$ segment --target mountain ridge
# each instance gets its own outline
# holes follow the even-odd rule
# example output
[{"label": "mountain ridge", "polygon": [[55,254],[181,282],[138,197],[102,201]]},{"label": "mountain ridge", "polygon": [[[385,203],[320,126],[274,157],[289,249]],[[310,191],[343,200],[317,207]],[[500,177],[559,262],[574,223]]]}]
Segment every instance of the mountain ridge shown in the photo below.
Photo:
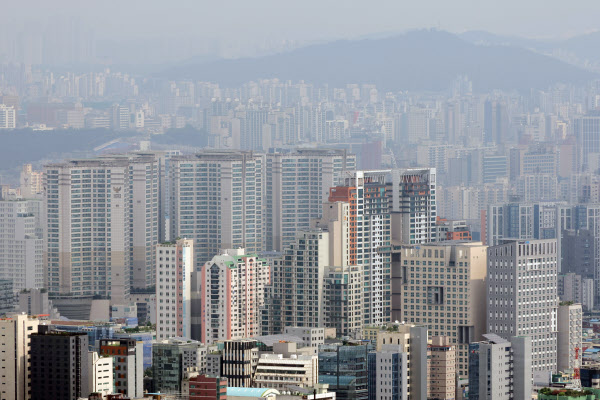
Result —
[{"label": "mountain ridge", "polygon": [[545,55],[517,46],[486,45],[481,46],[462,39],[457,35],[439,30],[418,30],[391,37],[379,39],[343,40],[299,48],[288,52],[260,57],[216,61],[200,64],[177,67],[164,71],[161,76],[180,79],[192,79],[217,82],[226,85],[238,85],[253,80],[271,78],[295,81],[302,80],[316,84],[344,85],[348,83],[371,83],[385,91],[414,90],[424,90],[439,91],[446,90],[457,75],[467,75],[472,79],[474,88],[477,92],[488,92],[495,89],[514,90],[544,89],[557,82],[580,84],[599,77],[598,75]]}]

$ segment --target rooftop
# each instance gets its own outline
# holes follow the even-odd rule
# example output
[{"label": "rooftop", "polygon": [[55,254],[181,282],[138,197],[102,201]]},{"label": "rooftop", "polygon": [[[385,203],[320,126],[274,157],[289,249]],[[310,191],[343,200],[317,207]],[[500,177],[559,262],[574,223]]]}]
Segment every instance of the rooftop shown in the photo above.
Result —
[{"label": "rooftop", "polygon": [[227,396],[248,397],[264,397],[272,395],[279,395],[280,393],[277,389],[261,388],[255,388],[233,387],[227,387]]}]

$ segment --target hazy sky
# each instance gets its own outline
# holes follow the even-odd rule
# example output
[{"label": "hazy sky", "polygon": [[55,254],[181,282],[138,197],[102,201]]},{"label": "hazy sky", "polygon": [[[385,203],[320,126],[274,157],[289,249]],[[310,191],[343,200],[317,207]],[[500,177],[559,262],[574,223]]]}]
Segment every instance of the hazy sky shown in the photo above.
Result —
[{"label": "hazy sky", "polygon": [[43,21],[56,16],[79,17],[96,31],[98,38],[168,35],[172,36],[187,35],[212,37],[229,41],[241,36],[246,39],[261,40],[274,37],[301,41],[357,36],[380,32],[396,32],[417,28],[436,27],[455,32],[477,29],[487,30],[496,33],[530,36],[563,36],[581,33],[600,28],[600,1],[596,0],[387,0],[301,0],[121,0],[25,0],[13,1],[3,0],[3,12],[0,16],[0,22],[20,25],[25,21]]}]

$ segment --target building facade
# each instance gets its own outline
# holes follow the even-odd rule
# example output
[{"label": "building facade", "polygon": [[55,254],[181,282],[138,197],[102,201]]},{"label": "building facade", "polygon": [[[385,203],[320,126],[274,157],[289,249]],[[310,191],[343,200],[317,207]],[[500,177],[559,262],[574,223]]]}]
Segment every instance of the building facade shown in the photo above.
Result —
[{"label": "building facade", "polygon": [[557,363],[557,242],[555,238],[547,240],[509,240],[502,244],[488,248],[486,293],[487,299],[487,332],[495,334],[507,340],[514,336],[530,336],[532,340],[532,365],[534,372],[545,373],[556,371]]},{"label": "building facade", "polygon": [[258,360],[253,384],[257,387],[262,387],[276,389],[280,391],[289,390],[289,386],[297,386],[305,388],[315,387],[318,383],[318,355],[305,355],[291,354],[288,358],[281,354],[263,354]]},{"label": "building facade", "polygon": [[153,389],[157,392],[161,392],[173,394],[177,394],[182,392],[182,383],[184,379],[185,373],[188,368],[196,369],[200,373],[204,373],[206,369],[207,348],[201,343],[193,340],[188,340],[180,338],[171,338],[153,343],[152,350],[152,365]]},{"label": "building facade", "polygon": [[510,342],[494,334],[484,334],[486,340],[469,344],[469,399],[481,400],[488,399],[500,400],[523,399],[529,399],[532,395],[532,382],[531,337],[512,337]]},{"label": "building facade", "polygon": [[86,397],[90,394],[88,370],[89,363],[88,338],[86,333],[56,332],[49,331],[48,326],[40,326],[39,331],[31,335],[31,400],[41,400],[49,398],[72,400],[77,400],[82,397]]},{"label": "building facade", "polygon": [[217,341],[247,338],[260,335],[261,321],[260,309],[264,306],[265,298],[265,288],[270,282],[270,268],[264,260],[252,254],[246,254],[244,249],[224,250],[224,254],[215,256],[205,264],[200,272],[201,292],[200,308],[199,312],[201,321],[201,342],[209,344]]},{"label": "building facade", "polygon": [[194,240],[195,266],[200,268],[223,249],[246,248],[248,252],[253,253],[264,250],[265,213],[265,156],[248,151],[207,151],[193,155],[172,157],[170,168],[170,238],[183,237]]},{"label": "building facade", "polygon": [[582,315],[582,308],[581,304],[574,304],[571,302],[561,302],[558,307],[557,330],[557,371],[562,371],[573,370],[581,367],[582,363],[583,348],[582,343],[582,326],[583,322]]},{"label": "building facade", "polygon": [[364,287],[363,320],[364,324],[382,325],[390,321],[391,301],[391,272],[390,245],[391,237],[390,200],[386,191],[385,176],[390,171],[357,171],[347,178],[344,186],[335,187],[330,189],[329,203],[343,202],[349,204],[348,215],[349,224],[347,238],[345,243],[348,247],[348,265],[357,265],[362,266],[364,276],[363,281]]},{"label": "building facade", "polygon": [[191,338],[191,274],[194,267],[193,240],[180,239],[173,243],[164,243],[156,247],[156,260],[157,264],[156,271],[157,276],[156,289],[156,331],[158,340],[166,339],[170,337],[178,337]]},{"label": "building facade", "polygon": [[100,355],[104,357],[110,357],[113,359],[114,375],[114,389],[116,393],[120,393],[129,397],[138,397],[143,396],[143,377],[144,371],[143,358],[143,343],[132,339],[101,339],[98,346]]},{"label": "building facade", "polygon": [[104,396],[113,393],[114,384],[113,375],[115,373],[113,363],[113,358],[108,356],[99,357],[97,352],[91,351],[90,350],[88,358],[89,366],[88,365],[89,388],[92,393],[100,393]]},{"label": "building facade", "polygon": [[457,347],[457,359],[459,376],[467,377],[468,361],[468,343],[478,340],[485,331],[485,288],[486,266],[486,247],[479,242],[452,242],[446,241],[427,245],[393,246],[393,319],[407,323],[427,326],[431,336],[445,336],[451,338],[451,343]]},{"label": "building facade", "polygon": [[23,200],[21,201],[0,201],[0,279],[7,279],[12,281],[14,291],[16,292],[28,289],[42,288],[44,285],[43,264],[44,248],[42,217],[42,200]]},{"label": "building facade", "polygon": [[408,354],[404,352],[401,346],[395,345],[383,345],[381,350],[368,353],[368,398],[376,400],[408,400]]},{"label": "building facade", "polygon": [[268,297],[265,303],[261,323],[262,334],[275,334],[282,333],[286,326],[311,327],[324,326],[324,282],[327,268],[329,264],[329,233],[318,230],[298,232],[296,240],[285,249],[282,257],[273,260],[272,269],[272,282],[268,289]]},{"label": "building facade", "polygon": [[426,168],[424,169],[396,169],[392,171],[392,182],[388,185],[388,189],[391,193],[390,200],[394,230],[393,234],[394,239],[406,244],[415,244],[433,242],[437,241],[436,232],[437,207],[436,192],[436,168]]},{"label": "building facade", "polygon": [[257,342],[253,340],[226,340],[221,355],[221,377],[227,379],[228,386],[233,387],[244,387],[248,388],[253,386],[259,358]]},{"label": "building facade", "polygon": [[321,218],[323,203],[327,201],[330,187],[341,185],[346,171],[353,171],[356,167],[356,156],[340,150],[298,149],[290,153],[268,153],[266,160],[266,183],[267,229],[266,238],[267,246],[266,250],[282,251],[296,241],[296,232],[309,230],[312,219]]},{"label": "building facade", "polygon": [[440,336],[431,337],[431,341],[428,345],[428,399],[449,400],[454,400],[456,397],[456,375],[457,370],[456,355],[456,346],[452,344],[450,337]]},{"label": "building facade", "polygon": [[4,319],[0,319],[0,341],[3,351],[0,355],[0,367],[3,373],[4,377],[0,382],[1,399],[14,400],[27,400],[31,399],[32,379],[30,372],[31,364],[31,355],[28,350],[31,345],[31,335],[38,332],[39,321],[37,318],[33,318],[20,314],[16,314]]},{"label": "building facade", "polygon": [[74,160],[45,166],[45,197],[44,202],[46,247],[44,284],[51,294],[77,296],[100,296],[108,298],[115,304],[124,304],[131,287],[151,287],[155,282],[154,249],[159,240],[159,163],[157,158],[150,154],[141,154],[82,160]]}]

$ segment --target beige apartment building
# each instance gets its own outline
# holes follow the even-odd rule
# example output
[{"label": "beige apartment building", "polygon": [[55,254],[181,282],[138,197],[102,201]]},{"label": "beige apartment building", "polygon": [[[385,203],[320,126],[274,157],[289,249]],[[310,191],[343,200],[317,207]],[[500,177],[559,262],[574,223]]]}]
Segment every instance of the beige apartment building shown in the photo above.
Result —
[{"label": "beige apartment building", "polygon": [[367,326],[363,327],[362,332],[363,339],[369,340],[375,344],[375,351],[380,352],[385,351],[386,347],[391,345],[395,346],[399,346],[402,352],[407,354],[407,373],[409,378],[407,384],[407,393],[410,398],[419,399],[426,398],[427,392],[428,360],[427,347],[428,337],[427,328],[423,326],[418,326],[411,324],[390,323],[386,326]]},{"label": "beige apartment building", "polygon": [[457,356],[458,370],[461,377],[467,377],[468,369],[468,344],[481,339],[486,324],[485,295],[485,280],[487,268],[486,247],[479,242],[467,242],[449,241],[424,245],[393,245],[392,290],[392,319],[428,327],[430,336],[448,336],[452,344],[457,346]]},{"label": "beige apartment building", "polygon": [[131,287],[151,287],[155,282],[155,246],[159,240],[159,197],[160,161],[154,153],[102,157],[85,160],[74,160],[45,165],[44,222],[46,243],[45,252],[45,285],[50,293],[61,295],[88,296],[98,295],[111,298],[112,304],[124,304]]},{"label": "beige apartment building", "polygon": [[428,399],[454,400],[456,396],[456,346],[452,345],[450,337],[440,336],[432,337],[428,347]]}]

